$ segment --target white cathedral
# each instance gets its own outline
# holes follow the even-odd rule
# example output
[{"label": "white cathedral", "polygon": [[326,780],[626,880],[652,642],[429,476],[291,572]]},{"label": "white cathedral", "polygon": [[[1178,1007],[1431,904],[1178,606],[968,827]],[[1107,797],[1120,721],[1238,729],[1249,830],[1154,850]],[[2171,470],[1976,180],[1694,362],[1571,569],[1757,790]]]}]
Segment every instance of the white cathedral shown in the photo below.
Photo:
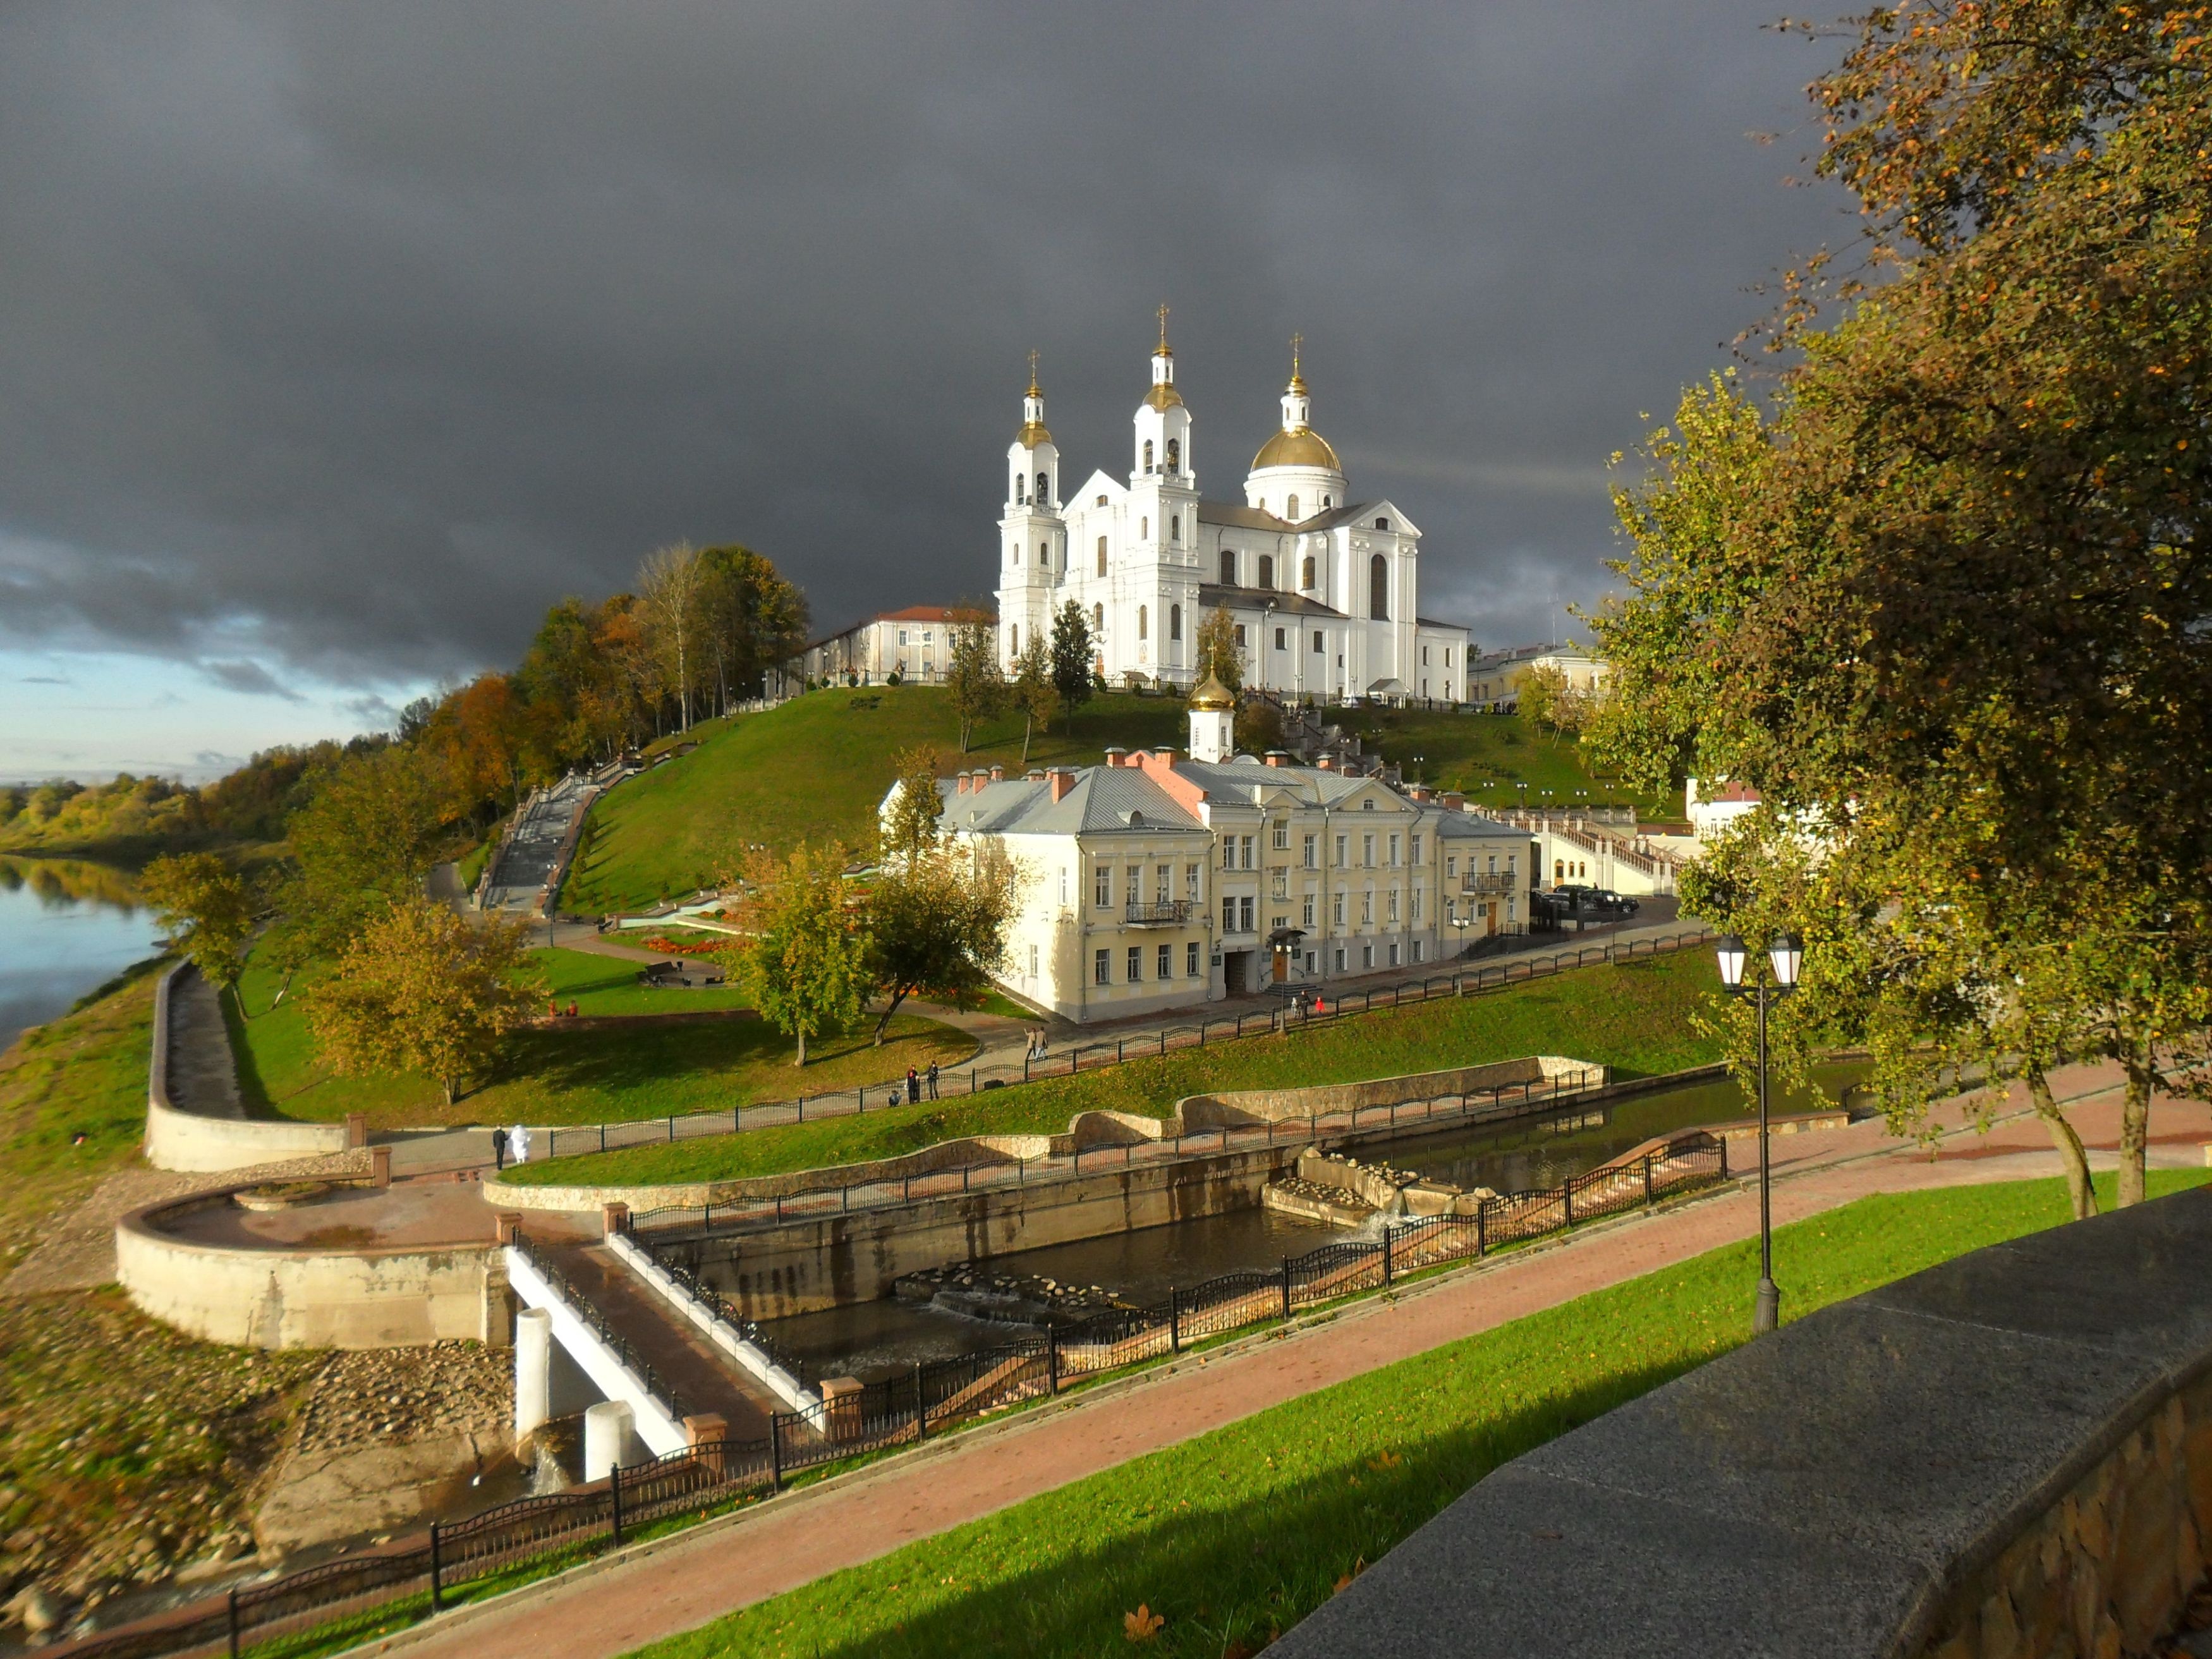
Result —
[{"label": "white cathedral", "polygon": [[1194,471],[1190,413],[1176,388],[1163,307],[1160,343],[1152,358],[1152,386],[1134,413],[1133,465],[1126,483],[1097,471],[1068,498],[1062,495],[1058,451],[1044,423],[1044,398],[1032,367],[1023,426],[1008,450],[1009,489],[1000,527],[1000,647],[1010,664],[1030,640],[1048,639],[1054,613],[1073,599],[1091,620],[1098,672],[1117,687],[1132,679],[1188,688],[1196,678],[1196,631],[1204,612],[1225,609],[1233,621],[1247,686],[1327,702],[1370,696],[1464,701],[1469,643],[1465,628],[1419,617],[1417,606],[1419,528],[1388,498],[1354,503],[1335,450],[1310,425],[1310,398],[1295,356],[1278,429],[1261,447],[1246,478],[1243,505],[1201,499]]}]

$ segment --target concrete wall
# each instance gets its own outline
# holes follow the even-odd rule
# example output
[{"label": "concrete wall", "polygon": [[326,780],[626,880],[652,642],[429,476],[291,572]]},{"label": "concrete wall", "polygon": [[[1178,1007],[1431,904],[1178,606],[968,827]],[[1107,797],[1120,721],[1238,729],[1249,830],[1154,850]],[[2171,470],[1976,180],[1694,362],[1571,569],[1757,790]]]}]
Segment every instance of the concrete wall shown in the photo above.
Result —
[{"label": "concrete wall", "polygon": [[1175,1119],[1188,1131],[1244,1124],[1290,1121],[1352,1109],[1384,1106],[1524,1083],[1540,1085],[1553,1078],[1568,1079],[1580,1073],[1591,1073],[1594,1085],[1604,1081],[1608,1068],[1567,1057],[1540,1055],[1504,1061],[1340,1085],[1218,1092],[1189,1097],[1177,1103]]},{"label": "concrete wall", "polygon": [[697,1271],[751,1318],[774,1317],[890,1296],[899,1276],[950,1261],[975,1260],[1257,1206],[1266,1182],[1294,1166],[1302,1146],[1289,1145],[1107,1171],[1030,1188],[1006,1188],[921,1201],[895,1209],[823,1218],[703,1243]]},{"label": "concrete wall", "polygon": [[1983,1249],[1788,1324],[1496,1470],[1272,1646],[1285,1659],[1519,1659],[1522,1655],[1817,1655],[1826,1659],[2022,1659],[2154,1654],[2206,1577],[2212,1504],[2212,1188],[2200,1188]]},{"label": "concrete wall", "polygon": [[453,1340],[505,1340],[503,1288],[488,1245],[332,1251],[245,1248],[184,1240],[161,1231],[162,1218],[228,1200],[228,1191],[135,1211],[117,1224],[117,1279],[139,1310],[196,1337],[235,1346],[270,1348],[412,1346]]},{"label": "concrete wall", "polygon": [[179,963],[166,971],[156,983],[144,1149],[148,1162],[159,1170],[196,1173],[217,1172],[347,1151],[349,1133],[343,1124],[316,1124],[271,1120],[215,1118],[184,1111],[172,1102],[167,1079],[173,1020],[171,989],[179,975],[196,972],[188,963]]}]

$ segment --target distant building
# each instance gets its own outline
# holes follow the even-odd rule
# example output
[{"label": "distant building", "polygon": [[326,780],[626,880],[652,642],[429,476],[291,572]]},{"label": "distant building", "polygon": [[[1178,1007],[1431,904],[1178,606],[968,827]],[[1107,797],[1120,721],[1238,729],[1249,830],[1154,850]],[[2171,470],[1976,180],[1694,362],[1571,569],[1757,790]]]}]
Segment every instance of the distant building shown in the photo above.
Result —
[{"label": "distant building", "polygon": [[1517,708],[1520,683],[1530,671],[1540,665],[1559,668],[1571,690],[1586,693],[1599,690],[1610,676],[1610,666],[1601,658],[1571,641],[1534,645],[1486,653],[1476,658],[1469,668],[1468,700],[1474,704],[1494,713],[1511,713]]},{"label": "distant building", "polygon": [[1371,695],[1462,701],[1469,647],[1466,629],[1418,615],[1419,528],[1388,498],[1353,502],[1337,453],[1310,424],[1310,398],[1297,365],[1282,399],[1280,426],[1258,448],[1238,502],[1201,498],[1193,458],[1192,415],[1177,388],[1164,323],[1148,389],[1133,418],[1133,467],[1125,480],[1096,471],[1064,498],[1056,446],[1044,423],[1044,397],[1032,374],[1021,425],[1007,453],[1008,488],[999,527],[1000,659],[1011,663],[1030,641],[1048,636],[1056,612],[1073,599],[1091,622],[1097,672],[1117,686],[1131,679],[1188,689],[1196,678],[1196,631],[1204,612],[1224,609],[1231,617],[1246,686],[1328,702]]},{"label": "distant building", "polygon": [[1210,677],[1192,692],[1190,758],[1170,750],[1109,751],[1105,765],[1033,771],[1017,780],[997,768],[940,781],[944,830],[958,841],[993,843],[1016,862],[1023,878],[1001,982],[1022,998],[1076,1022],[1097,1021],[1221,1000],[1285,982],[1326,990],[1332,981],[1443,961],[1496,933],[1524,931],[1530,836],[1465,811],[1461,798],[1414,785],[1400,791],[1376,776],[1234,752],[1234,698]]},{"label": "distant building", "polygon": [[1693,776],[1687,779],[1685,790],[1685,809],[1694,835],[1701,840],[1709,839],[1756,808],[1762,801],[1760,792],[1747,786],[1725,780],[1702,781]]},{"label": "distant building", "polygon": [[808,679],[840,682],[850,676],[861,684],[884,684],[895,672],[903,681],[934,683],[943,680],[950,658],[950,629],[972,613],[942,605],[915,605],[877,615],[805,647],[798,670]]}]

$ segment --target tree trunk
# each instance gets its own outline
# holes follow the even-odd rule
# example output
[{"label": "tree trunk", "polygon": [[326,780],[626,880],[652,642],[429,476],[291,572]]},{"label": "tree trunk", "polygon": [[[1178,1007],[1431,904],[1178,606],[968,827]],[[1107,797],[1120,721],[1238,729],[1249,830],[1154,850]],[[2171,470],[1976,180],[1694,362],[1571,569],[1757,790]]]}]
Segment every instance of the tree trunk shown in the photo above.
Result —
[{"label": "tree trunk", "polygon": [[450,1107],[456,1103],[457,1099],[456,1079],[450,1077],[445,1077],[441,1079],[446,1105]]},{"label": "tree trunk", "polygon": [[2055,1100],[2045,1074],[2039,1066],[2030,1066],[2025,1074],[2034,1109],[2043,1118],[2063,1165],[2072,1215],[2077,1220],[2088,1218],[2097,1213],[2097,1202],[2081,1139]]},{"label": "tree trunk", "polygon": [[797,1057],[794,1062],[795,1066],[803,1068],[806,1063],[806,1034],[803,1026],[797,1031]]},{"label": "tree trunk", "polygon": [[2156,1074],[2147,1053],[2130,1055],[2123,1062],[2127,1079],[2119,1139],[2119,1161],[2116,1207],[2125,1207],[2142,1201],[2145,1196],[2148,1116]]},{"label": "tree trunk", "polygon": [[1034,714],[1025,711],[1022,764],[1026,770],[1030,750],[1031,738],[1034,724]]},{"label": "tree trunk", "polygon": [[874,1046],[883,1046],[885,1041],[885,1032],[890,1021],[906,996],[910,988],[893,988],[885,1010],[874,1027],[873,1038]]},{"label": "tree trunk", "polygon": [[271,1005],[272,1010],[282,1004],[289,992],[296,969],[288,967],[278,992]]}]

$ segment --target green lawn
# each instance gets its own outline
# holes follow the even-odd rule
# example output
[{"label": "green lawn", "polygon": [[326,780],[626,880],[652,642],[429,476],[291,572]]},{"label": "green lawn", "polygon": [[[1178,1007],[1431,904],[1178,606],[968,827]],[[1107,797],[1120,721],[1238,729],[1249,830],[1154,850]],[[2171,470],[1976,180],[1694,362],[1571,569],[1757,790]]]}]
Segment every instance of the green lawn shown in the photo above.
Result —
[{"label": "green lawn", "polygon": [[98,1180],[133,1159],[144,1133],[154,983],[164,963],[157,958],[137,965],[82,999],[68,1015],[24,1031],[0,1057],[0,1139],[7,1178],[0,1182],[0,1273],[34,1240],[34,1223],[81,1198]]},{"label": "green lawn", "polygon": [[[1008,714],[979,726],[970,754],[960,756],[957,723],[942,688],[904,686],[817,691],[763,713],[734,716],[696,730],[697,750],[618,787],[592,811],[583,845],[562,894],[562,908],[578,915],[639,909],[663,898],[686,896],[738,864],[754,842],[784,848],[800,841],[839,840],[862,854],[873,848],[877,806],[896,776],[896,753],[927,743],[944,753],[947,770],[1000,764],[1017,775],[1022,769],[1022,720]],[[1188,728],[1182,703],[1170,698],[1115,694],[1096,699],[1075,715],[1073,733],[1039,733],[1030,746],[1029,765],[1096,763],[1106,746],[1183,746]]]},{"label": "green lawn", "polygon": [[580,1015],[628,1015],[740,1009],[749,1006],[744,994],[733,987],[693,989],[647,988],[638,981],[642,963],[565,948],[536,950],[529,953],[529,967],[547,982],[552,997],[565,1010],[573,1000]]},{"label": "green lawn", "polygon": [[1684,811],[1680,793],[1652,797],[1595,777],[1572,738],[1550,734],[1512,714],[1470,714],[1377,708],[1334,711],[1331,717],[1363,737],[1367,749],[1403,766],[1408,780],[1419,775],[1440,788],[1462,790],[1471,802],[1492,806],[1535,805],[1634,805],[1644,819],[1680,820]]},{"label": "green lawn", "polygon": [[524,1165],[510,1178],[541,1183],[644,1184],[763,1175],[891,1157],[966,1133],[1062,1131],[1077,1111],[1115,1109],[1158,1116],[1179,1097],[1204,1091],[1352,1081],[1551,1053],[1613,1066],[1618,1076],[1653,1075],[1716,1061],[1718,1046],[1690,1030],[1688,1014],[1717,994],[1703,953],[1682,952],[1610,966],[1594,966],[1472,997],[1362,1015],[1285,1036],[1258,1036],[952,1101]]},{"label": "green lawn", "polygon": [[[280,976],[252,962],[240,984],[247,1019],[226,999],[243,1096],[250,1111],[312,1121],[335,1121],[354,1111],[365,1112],[373,1127],[521,1121],[545,1125],[616,1121],[719,1109],[807,1092],[829,1092],[888,1081],[909,1067],[963,1061],[975,1047],[967,1035],[936,1022],[903,1015],[893,1021],[884,1048],[872,1047],[866,1030],[813,1043],[804,1071],[792,1066],[793,1044],[763,1022],[749,1017],[692,1024],[648,1023],[592,1029],[532,1026],[513,1036],[495,1073],[450,1107],[429,1079],[392,1073],[343,1079],[329,1073],[319,1061],[301,994],[313,978],[304,974],[282,1006],[273,1006]],[[535,953],[550,969],[564,1008],[573,994],[581,1012],[629,1012],[734,1008],[742,999],[733,991],[647,991],[634,985],[634,969],[615,959],[564,951]]]},{"label": "green lawn", "polygon": [[[1316,1392],[847,1570],[641,1650],[654,1659],[737,1655],[814,1659],[974,1659],[976,1655],[1104,1656],[1130,1651],[1125,1617],[1141,1604],[1167,1621],[1144,1650],[1174,1656],[1249,1654],[1328,1598],[1344,1578],[1381,1556],[1494,1468],[1739,1345],[1747,1334],[1757,1247],[1747,1242]],[[1776,1273],[1793,1318],[1960,1255],[2065,1220],[2063,1184],[2045,1180],[1869,1199],[1776,1233]],[[2154,1171],[2154,1196],[2202,1182],[2208,1171]]]}]

